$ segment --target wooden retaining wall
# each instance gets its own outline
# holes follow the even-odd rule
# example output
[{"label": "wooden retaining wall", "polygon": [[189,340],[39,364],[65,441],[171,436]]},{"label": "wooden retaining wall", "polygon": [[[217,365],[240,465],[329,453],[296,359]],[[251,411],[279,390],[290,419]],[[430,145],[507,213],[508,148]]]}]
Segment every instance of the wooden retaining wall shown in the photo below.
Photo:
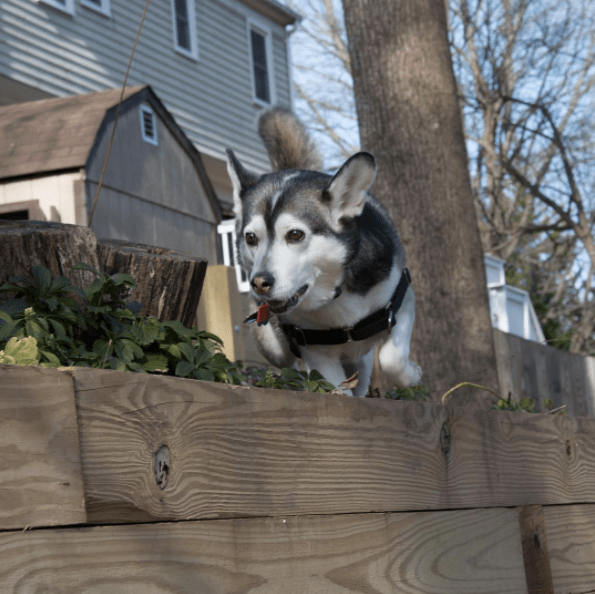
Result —
[{"label": "wooden retaining wall", "polygon": [[531,593],[582,594],[595,591],[595,420],[391,401],[232,387],[212,383],[111,371],[0,366],[0,593],[255,594]]},{"label": "wooden retaining wall", "polygon": [[511,391],[516,400],[526,397],[533,398],[540,406],[541,410],[545,410],[542,403],[546,399],[551,399],[556,407],[565,405],[569,415],[595,417],[595,358],[572,354],[549,345],[540,344],[494,329],[494,335],[500,390],[505,399]]}]

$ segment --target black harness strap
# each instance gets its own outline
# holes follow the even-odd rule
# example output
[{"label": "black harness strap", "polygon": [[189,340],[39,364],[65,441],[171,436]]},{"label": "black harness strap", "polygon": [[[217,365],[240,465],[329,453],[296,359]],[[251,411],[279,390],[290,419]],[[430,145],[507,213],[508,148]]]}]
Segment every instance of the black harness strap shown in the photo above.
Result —
[{"label": "black harness strap", "polygon": [[408,269],[404,267],[400,280],[390,301],[385,307],[371,314],[350,328],[321,330],[302,329],[292,325],[283,325],[282,328],[287,337],[291,351],[296,357],[301,358],[299,346],[316,345],[335,345],[347,343],[351,340],[360,341],[371,337],[385,330],[390,331],[394,325],[397,312],[401,306],[407,289],[411,283],[411,278]]}]

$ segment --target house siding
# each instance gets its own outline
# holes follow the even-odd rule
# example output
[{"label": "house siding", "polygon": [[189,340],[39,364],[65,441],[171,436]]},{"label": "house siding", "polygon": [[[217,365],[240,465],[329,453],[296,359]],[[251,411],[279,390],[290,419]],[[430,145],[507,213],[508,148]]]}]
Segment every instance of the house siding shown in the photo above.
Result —
[{"label": "house siding", "polygon": [[80,171],[67,172],[40,177],[4,182],[0,183],[0,205],[14,204],[16,210],[18,203],[37,200],[45,220],[70,224],[79,224],[76,213],[75,184],[84,177]]},{"label": "house siding", "polygon": [[[174,48],[170,1],[151,2],[136,51],[128,81],[129,85],[150,84],[181,127],[201,152],[223,160],[225,147],[233,147],[245,164],[260,172],[268,169],[268,160],[255,130],[255,122],[260,109],[253,101],[247,20],[261,22],[272,31],[272,39],[275,92],[278,105],[289,106],[291,94],[284,29],[236,0],[196,0],[196,14],[198,61],[180,54]],[[109,18],[86,8],[75,0],[75,15],[71,16],[31,0],[0,0],[0,74],[57,96],[65,96],[117,87],[122,84],[129,55],[144,6],[143,0],[112,0]]]}]

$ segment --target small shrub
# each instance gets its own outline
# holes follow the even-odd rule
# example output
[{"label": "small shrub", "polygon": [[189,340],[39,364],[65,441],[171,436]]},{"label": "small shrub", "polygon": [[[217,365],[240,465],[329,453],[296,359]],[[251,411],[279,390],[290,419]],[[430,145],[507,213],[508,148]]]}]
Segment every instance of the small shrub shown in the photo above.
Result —
[{"label": "small shrub", "polygon": [[429,391],[429,390],[425,384],[421,384],[410,388],[395,388],[385,393],[385,398],[396,400],[419,401],[423,402],[432,400]]},{"label": "small shrub", "polygon": [[[123,301],[120,296],[124,288],[133,288],[137,285],[130,275],[119,273],[113,275],[101,274],[90,266],[83,264],[75,267],[92,272],[96,277],[91,284],[82,290],[73,286],[68,278],[62,276],[52,279],[49,269],[34,265],[31,277],[16,276],[0,287],[0,292],[12,292],[16,296],[0,304],[0,349],[3,349],[1,362],[15,362],[27,360],[46,367],[75,366],[144,372],[163,373],[175,376],[239,384],[243,378],[238,367],[230,362],[220,350],[222,343],[219,338],[209,333],[187,328],[178,321],[160,322],[157,318],[139,316],[140,304]],[[36,358],[24,358],[22,341],[35,339]],[[78,296],[82,307],[73,296]]]}]

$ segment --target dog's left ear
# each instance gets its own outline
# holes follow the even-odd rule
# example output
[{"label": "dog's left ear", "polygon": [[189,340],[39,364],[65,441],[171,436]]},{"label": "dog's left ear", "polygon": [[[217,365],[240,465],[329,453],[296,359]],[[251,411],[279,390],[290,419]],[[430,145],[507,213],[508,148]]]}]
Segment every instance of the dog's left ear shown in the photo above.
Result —
[{"label": "dog's left ear", "polygon": [[369,152],[359,152],[348,159],[334,176],[323,194],[323,199],[328,201],[333,217],[333,221],[338,227],[341,219],[345,218],[349,219],[359,216],[364,208],[367,192],[375,180],[376,172],[376,164],[375,157]]},{"label": "dog's left ear", "polygon": [[242,203],[242,194],[244,190],[256,183],[258,177],[244,168],[231,149],[226,149],[227,159],[227,170],[233,186],[234,210],[237,217],[241,217]]}]

